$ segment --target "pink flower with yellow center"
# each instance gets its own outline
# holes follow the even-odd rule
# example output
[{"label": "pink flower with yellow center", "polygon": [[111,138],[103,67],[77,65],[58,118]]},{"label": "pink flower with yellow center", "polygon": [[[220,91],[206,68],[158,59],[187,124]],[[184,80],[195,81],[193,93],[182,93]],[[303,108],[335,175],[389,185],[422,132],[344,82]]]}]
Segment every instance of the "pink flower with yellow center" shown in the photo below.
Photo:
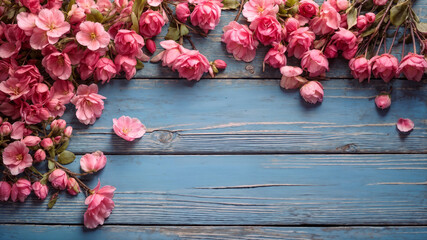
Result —
[{"label": "pink flower with yellow center", "polygon": [[79,44],[85,46],[90,50],[95,51],[101,48],[103,48],[107,47],[110,41],[110,37],[108,33],[108,31],[107,33],[102,25],[103,24],[87,21],[86,21],[80,24],[80,31],[76,34],[76,38]]}]

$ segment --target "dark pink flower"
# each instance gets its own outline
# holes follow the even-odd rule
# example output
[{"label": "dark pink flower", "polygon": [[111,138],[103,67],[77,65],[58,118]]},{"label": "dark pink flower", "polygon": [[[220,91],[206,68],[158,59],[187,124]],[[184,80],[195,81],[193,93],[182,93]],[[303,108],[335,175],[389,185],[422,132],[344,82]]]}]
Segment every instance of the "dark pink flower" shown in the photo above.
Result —
[{"label": "dark pink flower", "polygon": [[246,25],[242,25],[234,21],[233,21],[223,28],[224,33],[221,39],[226,45],[227,52],[232,53],[235,59],[240,60],[247,62],[251,62],[255,57],[256,53],[256,49],[259,43],[253,36],[252,32]]},{"label": "dark pink flower", "polygon": [[301,0],[299,3],[299,14],[307,18],[311,18],[313,16],[317,15],[319,12],[319,5],[313,1],[311,0]]},{"label": "dark pink flower", "polygon": [[276,16],[267,15],[265,16],[261,16],[257,18],[251,23],[249,27],[253,31],[256,38],[264,45],[269,45],[273,43],[278,43],[281,41],[282,29],[280,24],[276,18]]},{"label": "dark pink flower", "polygon": [[391,103],[391,99],[389,94],[381,94],[377,96],[376,95],[375,102],[376,106],[381,109],[385,109],[390,107]]},{"label": "dark pink flower", "polygon": [[68,79],[71,75],[72,71],[71,62],[67,54],[67,53],[54,52],[44,57],[42,61],[42,65],[44,66],[46,70],[53,79],[68,80]]},{"label": "dark pink flower", "polygon": [[107,58],[104,57],[104,58],[99,59],[98,63],[96,64],[96,68],[94,76],[94,78],[96,81],[100,81],[104,84],[105,82],[109,82],[111,78],[115,76],[117,72],[116,67],[114,63],[111,59]]},{"label": "dark pink flower", "polygon": [[151,38],[158,35],[161,31],[162,28],[165,24],[163,17],[159,12],[151,10],[146,10],[141,16],[139,22],[139,30],[141,35],[147,38]]},{"label": "dark pink flower", "polygon": [[198,26],[207,33],[210,29],[211,30],[215,29],[215,26],[219,23],[221,15],[221,9],[222,5],[220,2],[216,1],[211,1],[205,0],[207,1],[199,1],[196,5],[190,16],[190,18],[192,25],[197,26]]},{"label": "dark pink flower", "polygon": [[135,57],[142,58],[143,56],[142,47],[144,47],[145,43],[144,44],[144,39],[134,31],[132,30],[120,29],[122,30],[119,30],[115,37],[114,41],[117,52],[121,55],[125,55],[131,57]]},{"label": "dark pink flower", "polygon": [[4,181],[0,181],[0,201],[7,201],[9,198],[11,194],[11,186],[8,182]]},{"label": "dark pink flower", "polygon": [[187,1],[182,3],[180,3],[177,5],[175,10],[177,18],[180,22],[184,22],[185,23],[190,15],[190,12]]},{"label": "dark pink flower", "polygon": [[130,80],[136,73],[136,68],[137,62],[135,58],[130,57],[121,55],[117,55],[114,62],[116,66],[117,72],[121,72],[121,71],[125,72],[126,78],[128,80]]}]

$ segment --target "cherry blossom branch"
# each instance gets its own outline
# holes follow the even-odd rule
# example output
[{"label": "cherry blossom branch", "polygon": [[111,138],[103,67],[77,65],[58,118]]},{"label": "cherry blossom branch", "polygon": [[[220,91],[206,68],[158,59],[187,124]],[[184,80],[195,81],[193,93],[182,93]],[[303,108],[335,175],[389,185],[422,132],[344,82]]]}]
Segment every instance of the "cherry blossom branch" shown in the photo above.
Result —
[{"label": "cherry blossom branch", "polygon": [[235,21],[237,22],[238,21],[243,9],[243,7],[247,0],[242,0],[240,4],[239,10],[234,20]]}]

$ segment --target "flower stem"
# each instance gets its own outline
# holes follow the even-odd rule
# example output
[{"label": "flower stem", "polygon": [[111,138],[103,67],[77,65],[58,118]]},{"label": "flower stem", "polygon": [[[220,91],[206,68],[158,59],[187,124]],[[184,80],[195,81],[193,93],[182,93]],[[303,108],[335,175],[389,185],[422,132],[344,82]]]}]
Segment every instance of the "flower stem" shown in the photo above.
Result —
[{"label": "flower stem", "polygon": [[234,20],[235,21],[237,22],[239,19],[241,13],[243,9],[243,5],[245,4],[247,0],[241,0],[241,4],[240,5],[239,10]]},{"label": "flower stem", "polygon": [[85,184],[76,176],[80,175],[71,171],[67,168],[63,166],[59,163],[55,161],[56,162],[54,162],[57,167],[62,169],[63,170],[76,180],[81,187],[88,193],[90,193],[93,191]]},{"label": "flower stem", "polygon": [[400,25],[399,25],[396,30],[394,35],[393,38],[390,48],[388,52],[388,54],[390,54],[394,44],[395,40],[400,28]]}]

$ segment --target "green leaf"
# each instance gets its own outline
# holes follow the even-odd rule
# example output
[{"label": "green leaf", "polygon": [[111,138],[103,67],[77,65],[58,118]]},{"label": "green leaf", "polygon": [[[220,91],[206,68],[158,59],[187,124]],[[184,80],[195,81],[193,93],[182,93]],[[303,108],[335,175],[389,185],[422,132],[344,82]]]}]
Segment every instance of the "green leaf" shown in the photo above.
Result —
[{"label": "green leaf", "polygon": [[366,37],[370,35],[375,32],[376,28],[376,26],[372,25],[371,27],[364,31],[361,35],[362,38]]},{"label": "green leaf", "polygon": [[285,5],[288,7],[292,7],[298,4],[300,2],[297,0],[287,0]]},{"label": "green leaf", "polygon": [[238,0],[224,0],[222,1],[223,5],[222,10],[226,10],[235,9],[239,8],[240,4]]},{"label": "green leaf", "polygon": [[50,170],[55,168],[55,165],[54,161],[50,160],[48,160],[48,169]]},{"label": "green leaf", "polygon": [[417,22],[416,25],[417,30],[422,33],[425,34],[427,34],[427,23],[423,22]]},{"label": "green leaf", "polygon": [[12,8],[13,9],[9,9],[7,13],[7,19],[12,19],[15,15],[16,10]]},{"label": "green leaf", "polygon": [[353,7],[350,7],[348,11],[347,18],[348,29],[350,29],[357,24],[357,9],[352,6]]},{"label": "green leaf", "polygon": [[189,30],[186,26],[182,24],[181,26],[180,24],[180,36],[184,36],[189,34]]},{"label": "green leaf", "polygon": [[88,21],[97,22],[101,23],[102,22],[104,18],[102,14],[97,10],[92,8],[90,13],[86,15],[86,20]]},{"label": "green leaf", "polygon": [[58,194],[60,192],[57,192],[57,193],[53,194],[48,203],[48,207],[49,209],[53,208],[53,207],[56,203],[58,198]]},{"label": "green leaf", "polygon": [[140,70],[144,68],[144,65],[141,60],[137,59],[137,65],[134,67],[138,70]]},{"label": "green leaf", "polygon": [[387,9],[385,9],[381,10],[377,15],[376,13],[376,17],[374,23],[376,25],[378,24],[385,13],[385,10]]},{"label": "green leaf", "polygon": [[393,25],[398,26],[402,25],[405,21],[407,18],[409,14],[409,5],[410,1],[408,0],[401,2],[394,6],[390,9],[390,20]]},{"label": "green leaf", "polygon": [[134,12],[138,19],[139,19],[142,14],[143,10],[145,6],[146,0],[135,0],[133,5],[132,10]]},{"label": "green leaf", "polygon": [[66,150],[69,144],[69,139],[68,139],[61,145],[62,146],[56,149],[56,153],[59,154],[63,152],[65,150]]},{"label": "green leaf", "polygon": [[135,32],[139,34],[139,25],[137,17],[135,13],[133,12],[132,11],[131,16],[132,24],[131,29],[135,31]]},{"label": "green leaf", "polygon": [[72,163],[75,159],[76,158],[75,154],[67,150],[64,151],[60,154],[58,156],[58,162],[64,165]]},{"label": "green leaf", "polygon": [[172,25],[168,28],[168,32],[165,37],[166,40],[173,40],[177,41],[180,37],[180,33],[177,27],[173,27]]},{"label": "green leaf", "polygon": [[48,178],[49,174],[44,174],[41,180],[40,181],[41,184],[46,185],[47,183]]},{"label": "green leaf", "polygon": [[412,15],[414,16],[414,20],[418,23],[420,22],[420,19],[419,18],[413,9],[411,8]]}]

